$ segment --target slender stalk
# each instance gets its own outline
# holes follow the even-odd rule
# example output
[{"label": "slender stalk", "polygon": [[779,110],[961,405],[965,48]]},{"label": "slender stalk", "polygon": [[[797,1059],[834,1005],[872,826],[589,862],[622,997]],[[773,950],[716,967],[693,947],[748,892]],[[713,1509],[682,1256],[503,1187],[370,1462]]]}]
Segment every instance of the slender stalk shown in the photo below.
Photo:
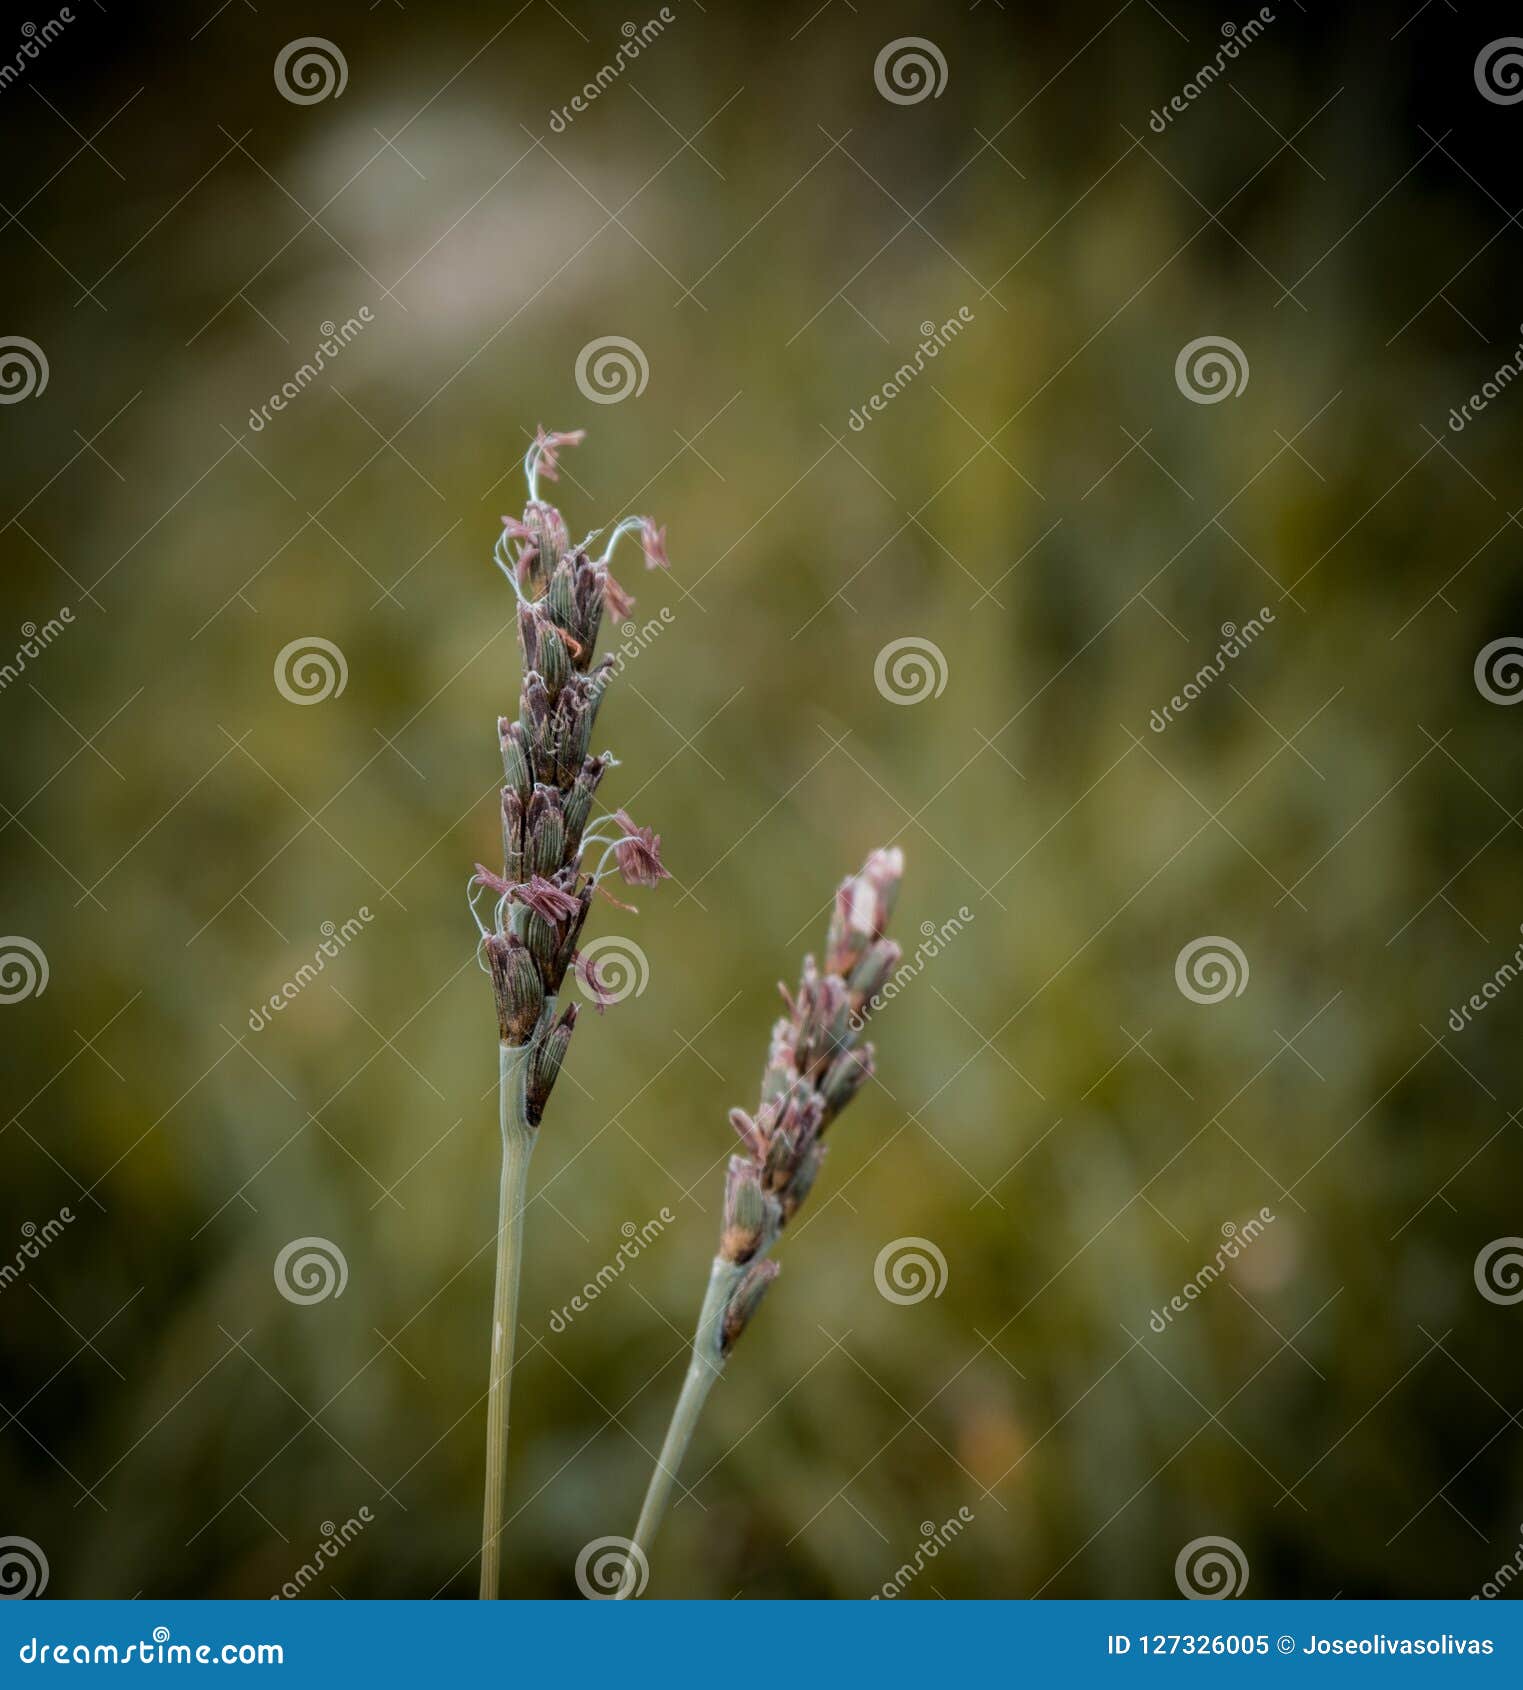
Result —
[{"label": "slender stalk", "polygon": [[500,1106],[502,1153],[496,1264],[489,1373],[488,1416],[480,1594],[482,1600],[500,1597],[501,1538],[506,1515],[506,1475],[509,1429],[509,1406],[517,1314],[528,1169],[536,1134],[525,1115],[525,1074],[533,1042],[520,1046],[500,1045]]},{"label": "slender stalk", "polygon": [[637,1580],[640,1567],[648,1562],[649,1551],[668,1505],[671,1489],[712,1386],[724,1371],[725,1361],[721,1346],[721,1322],[731,1296],[745,1270],[743,1266],[715,1257],[693,1341],[691,1358],[685,1381],[643,1503],[630,1549],[624,1587],[626,1592]]}]

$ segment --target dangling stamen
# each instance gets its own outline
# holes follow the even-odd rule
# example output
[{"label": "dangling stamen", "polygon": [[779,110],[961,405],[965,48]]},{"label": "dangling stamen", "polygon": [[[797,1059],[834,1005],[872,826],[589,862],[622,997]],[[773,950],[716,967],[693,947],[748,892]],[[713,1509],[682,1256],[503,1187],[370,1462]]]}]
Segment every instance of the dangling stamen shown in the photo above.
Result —
[{"label": "dangling stamen", "polygon": [[627,533],[639,532],[647,568],[669,568],[665,550],[665,528],[659,528],[646,516],[628,516],[616,524],[610,535],[608,544],[599,562],[606,566],[610,560],[620,538]]},{"label": "dangling stamen", "polygon": [[620,846],[637,835],[623,834],[619,838],[611,840],[597,839],[583,841],[583,849],[589,844],[596,845],[606,845],[607,849],[603,853],[598,865],[592,876],[594,880],[602,878],[609,855],[617,852]]},{"label": "dangling stamen", "polygon": [[476,958],[477,966],[485,973],[489,974],[490,970],[483,953],[484,943],[491,935],[488,929],[482,921],[476,906],[476,899],[482,887],[478,878],[473,874],[467,884],[467,900],[469,910],[478,929],[479,937]]},{"label": "dangling stamen", "polygon": [[546,432],[541,425],[525,455],[524,466],[530,503],[539,502],[538,481],[541,471],[549,481],[558,479],[558,451],[563,446],[580,444],[585,437],[585,430],[560,431]]},{"label": "dangling stamen", "polygon": [[532,602],[525,595],[519,582],[517,561],[509,560],[505,555],[505,548],[509,537],[506,527],[494,547],[494,561],[507,579],[515,594],[518,605],[527,606]]},{"label": "dangling stamen", "polygon": [[636,516],[629,516],[617,523],[611,532],[606,548],[598,561],[605,565],[610,561],[619,540],[624,534],[637,531],[643,527],[646,519]]}]

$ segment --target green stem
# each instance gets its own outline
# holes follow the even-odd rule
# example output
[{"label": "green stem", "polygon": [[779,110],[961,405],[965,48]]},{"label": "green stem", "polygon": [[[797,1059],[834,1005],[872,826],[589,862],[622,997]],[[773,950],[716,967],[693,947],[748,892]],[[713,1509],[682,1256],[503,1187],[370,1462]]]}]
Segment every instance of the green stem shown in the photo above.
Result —
[{"label": "green stem", "polygon": [[502,1158],[488,1399],[488,1415],[480,1593],[482,1600],[500,1597],[501,1538],[505,1522],[510,1389],[516,1327],[528,1166],[536,1135],[525,1119],[525,1073],[533,1041],[520,1047],[500,1046],[500,1113],[503,1152]]},{"label": "green stem", "polygon": [[650,1481],[632,1541],[621,1595],[644,1584],[642,1569],[648,1569],[649,1550],[667,1508],[672,1487],[711,1387],[724,1371],[725,1361],[721,1349],[721,1323],[726,1308],[745,1267],[715,1258],[694,1337],[689,1368],[654,1471]]}]

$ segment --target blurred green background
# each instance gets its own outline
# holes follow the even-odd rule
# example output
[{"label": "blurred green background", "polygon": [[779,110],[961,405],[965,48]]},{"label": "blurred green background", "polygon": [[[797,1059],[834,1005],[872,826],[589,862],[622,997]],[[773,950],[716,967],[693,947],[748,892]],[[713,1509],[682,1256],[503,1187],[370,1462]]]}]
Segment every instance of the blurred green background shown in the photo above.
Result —
[{"label": "blurred green background", "polygon": [[[638,509],[669,525],[671,576],[620,573],[662,630],[626,667],[596,734],[622,761],[599,795],[661,832],[675,880],[594,922],[644,953],[645,989],[580,1028],[537,1151],[513,1418],[509,1584],[519,1595],[572,1595],[582,1546],[630,1530],[676,1388],[716,1229],[730,1105],[753,1105],[779,979],[820,941],[831,888],[878,843],[906,849],[899,937],[972,913],[877,1022],[881,1084],[859,1099],[695,1444],[651,1577],[651,1596],[870,1596],[963,1508],[973,1519],[903,1584],[905,1597],[1175,1595],[1175,1557],[1201,1536],[1231,1539],[1259,1596],[1470,1595],[1519,1547],[1519,1309],[1477,1289],[1476,1254],[1520,1231],[1516,1000],[1507,992],[1455,1032],[1448,1015],[1512,958],[1521,919],[1517,716],[1477,689],[1476,653],[1523,624],[1515,507],[1522,396],[1505,393],[1457,432],[1446,419],[1517,347],[1516,110],[1481,96],[1472,67],[1490,32],[1443,6],[1401,16],[1289,6],[1160,135],[1148,121],[1223,44],[1223,14],[1172,0],[1090,8],[672,4],[673,22],[560,133],[549,122],[650,13],[596,5],[201,4],[88,6],[6,86],[0,331],[44,350],[47,387],[0,410],[0,659],[66,606],[75,618],[0,693],[2,929],[46,954],[47,990],[4,1005],[0,1264],[66,1206],[75,1218],[0,1288],[0,1530],[41,1546],[55,1596],[273,1595],[349,1520],[364,1526],[305,1590],[352,1597],[474,1594],[497,1149],[493,1013],[462,897],[471,862],[494,858],[495,716],[517,697],[510,597],[489,558],[535,424],[590,430],[554,492],[576,534]],[[1252,373],[1236,396],[1202,405],[1175,384],[1175,357],[1200,336],[1230,337]],[[1198,936],[1229,937],[1247,961],[1242,995],[1198,1004],[1175,984],[1175,957]],[[343,1251],[344,1294],[301,1306],[277,1294],[277,1254],[307,1236]],[[310,35],[342,50],[342,96],[294,104],[271,75],[282,47]],[[316,635],[344,653],[343,692],[297,707],[274,684],[282,648]],[[939,95],[898,104],[874,86],[880,49],[929,35],[948,67]],[[577,389],[578,354],[615,334],[641,349],[644,391],[604,405]],[[947,1264],[941,1294],[899,1305],[874,1286],[880,1251],[928,1239]],[[1262,605],[1276,620],[1162,733],[1148,722]],[[1276,1220],[1161,1333],[1148,1319],[1264,1206]],[[374,318],[285,410],[254,431],[249,417],[361,306]],[[362,907],[374,918],[263,1031],[249,1016]],[[555,1331],[551,1317],[663,1207],[676,1218],[586,1310]],[[905,705],[874,682],[882,651],[928,640],[935,695]],[[968,325],[863,428],[849,419],[961,307]]]}]

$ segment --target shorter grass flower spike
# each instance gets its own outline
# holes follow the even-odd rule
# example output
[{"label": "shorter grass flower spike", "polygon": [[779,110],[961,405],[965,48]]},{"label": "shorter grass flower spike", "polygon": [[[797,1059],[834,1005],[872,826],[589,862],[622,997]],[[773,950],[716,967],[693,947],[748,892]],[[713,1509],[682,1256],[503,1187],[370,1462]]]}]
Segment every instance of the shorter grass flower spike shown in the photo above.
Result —
[{"label": "shorter grass flower spike", "polygon": [[[695,1332],[688,1372],[637,1522],[622,1594],[634,1589],[670,1496],[671,1488],[707,1396],[779,1271],[769,1252],[808,1196],[824,1164],[826,1130],[873,1074],[874,1047],[857,1042],[885,981],[900,964],[901,951],[885,934],[903,873],[903,854],[897,847],[872,852],[860,872],[845,879],[835,896],[822,967],[807,956],[796,992],[780,986],[787,1013],[774,1024],[755,1112],[734,1108],[729,1116],[742,1148],[727,1164],[719,1245]],[[638,885],[641,871],[660,872],[658,842],[619,813],[615,818],[625,829],[620,870]]]},{"label": "shorter grass flower spike", "polygon": [[[732,1159],[719,1259],[735,1264],[748,1263],[766,1252],[806,1198],[824,1162],[824,1131],[873,1074],[874,1047],[856,1043],[876,993],[901,960],[900,947],[884,936],[903,871],[902,850],[875,850],[859,874],[846,878],[836,894],[822,972],[811,955],[805,958],[797,991],[779,988],[790,1013],[775,1023],[756,1115],[737,1109],[730,1115],[747,1154]],[[726,1350],[734,1344],[771,1277],[744,1303],[739,1282],[725,1313]],[[735,1224],[733,1195],[756,1188],[763,1212],[753,1226]]]}]

